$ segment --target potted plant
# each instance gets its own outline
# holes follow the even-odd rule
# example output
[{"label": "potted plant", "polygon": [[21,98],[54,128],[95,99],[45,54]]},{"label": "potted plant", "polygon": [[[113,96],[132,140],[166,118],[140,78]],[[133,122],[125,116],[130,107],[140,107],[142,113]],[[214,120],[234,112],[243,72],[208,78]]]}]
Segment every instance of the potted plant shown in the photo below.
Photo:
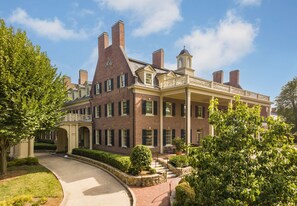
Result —
[{"label": "potted plant", "polygon": [[184,150],[186,146],[186,145],[183,139],[179,137],[176,137],[173,141],[173,145],[174,145],[176,150],[176,154],[178,155],[182,154],[182,153]]}]

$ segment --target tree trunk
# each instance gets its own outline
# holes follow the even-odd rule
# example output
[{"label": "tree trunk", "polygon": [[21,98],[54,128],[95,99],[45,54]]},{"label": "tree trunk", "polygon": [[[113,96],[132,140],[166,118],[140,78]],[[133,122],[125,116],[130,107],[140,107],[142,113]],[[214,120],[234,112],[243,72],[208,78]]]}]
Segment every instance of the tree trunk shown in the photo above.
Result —
[{"label": "tree trunk", "polygon": [[0,175],[5,175],[7,172],[7,150],[5,146],[5,142],[4,139],[1,138],[0,146],[1,150],[0,148],[1,153],[0,170]]}]

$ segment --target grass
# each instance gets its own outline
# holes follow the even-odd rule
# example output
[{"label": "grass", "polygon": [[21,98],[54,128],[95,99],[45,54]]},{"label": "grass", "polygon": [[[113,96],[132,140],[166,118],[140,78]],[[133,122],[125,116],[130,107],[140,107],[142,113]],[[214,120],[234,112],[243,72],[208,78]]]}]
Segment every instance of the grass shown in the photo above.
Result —
[{"label": "grass", "polygon": [[2,201],[10,201],[18,197],[27,196],[31,197],[35,199],[55,198],[62,199],[63,195],[62,189],[60,183],[56,178],[49,170],[44,167],[40,165],[26,165],[22,166],[8,168],[8,174],[4,178],[0,179],[0,206]]}]

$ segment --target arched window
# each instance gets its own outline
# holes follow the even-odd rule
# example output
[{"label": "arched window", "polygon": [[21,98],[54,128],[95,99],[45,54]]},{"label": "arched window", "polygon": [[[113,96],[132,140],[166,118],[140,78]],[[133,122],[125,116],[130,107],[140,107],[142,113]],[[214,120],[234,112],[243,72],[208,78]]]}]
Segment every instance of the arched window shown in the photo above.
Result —
[{"label": "arched window", "polygon": [[191,62],[190,58],[187,58],[187,68],[190,68],[191,66]]},{"label": "arched window", "polygon": [[181,68],[183,63],[182,59],[179,59],[178,64],[178,68]]}]

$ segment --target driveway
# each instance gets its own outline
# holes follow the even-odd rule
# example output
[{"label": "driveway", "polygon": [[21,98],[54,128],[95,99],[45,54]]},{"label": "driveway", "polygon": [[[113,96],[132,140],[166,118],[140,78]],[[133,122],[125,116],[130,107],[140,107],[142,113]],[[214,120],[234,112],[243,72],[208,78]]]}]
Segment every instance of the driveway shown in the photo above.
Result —
[{"label": "driveway", "polygon": [[129,196],[126,188],[122,185],[114,178],[110,175],[104,171],[96,167],[63,157],[58,155],[54,155],[45,153],[37,153],[36,155],[39,159],[40,164],[46,167],[55,173],[61,184],[64,192],[64,198],[60,206],[112,206],[114,205],[129,206],[131,205]]}]

